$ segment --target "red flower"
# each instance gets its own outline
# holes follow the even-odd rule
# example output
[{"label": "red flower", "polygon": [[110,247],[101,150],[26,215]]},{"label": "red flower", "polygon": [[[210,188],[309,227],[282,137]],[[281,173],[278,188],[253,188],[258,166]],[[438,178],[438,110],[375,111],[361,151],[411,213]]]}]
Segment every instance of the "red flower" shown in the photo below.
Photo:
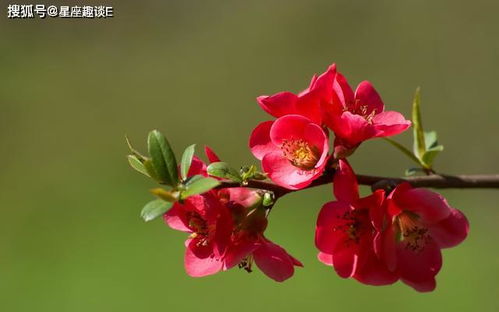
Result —
[{"label": "red flower", "polygon": [[394,273],[389,272],[385,265],[375,255],[373,247],[374,231],[370,216],[371,212],[382,205],[384,198],[384,190],[378,190],[371,195],[363,198],[359,198],[357,181],[352,169],[345,160],[340,160],[338,169],[334,178],[334,193],[337,200],[327,203],[322,207],[317,221],[315,241],[319,252],[318,259],[327,265],[333,266],[338,274],[344,278],[352,277],[363,283],[373,285],[385,285],[394,283],[398,278]]},{"label": "red flower", "polygon": [[249,143],[251,150],[255,157],[262,161],[262,165],[263,169],[274,182],[284,187],[291,189],[299,189],[305,187],[310,184],[313,180],[321,175],[327,162],[328,146],[328,137],[321,127],[307,118],[299,115],[287,115],[277,119],[276,121],[269,121],[259,124],[252,132]]},{"label": "red flower", "polygon": [[336,73],[336,67],[334,64],[329,67],[327,71],[318,77],[314,75],[310,84],[309,87],[297,95],[287,91],[278,93],[271,96],[260,96],[256,99],[258,103],[264,111],[277,118],[287,115],[294,114],[300,115],[306,117],[321,126],[323,120],[322,113],[322,100],[331,98],[332,91],[331,87]]},{"label": "red flower", "polygon": [[411,122],[405,119],[402,114],[394,111],[384,111],[384,105],[379,95],[370,82],[364,81],[359,84],[354,94],[352,90],[344,76],[337,72],[332,86],[333,92],[328,105],[323,107],[324,121],[329,128],[335,133],[337,139],[336,144],[348,149],[354,148],[364,141],[373,138],[390,136],[398,134],[410,127]]},{"label": "red flower", "polygon": [[223,258],[228,246],[233,228],[232,218],[229,209],[219,201],[214,190],[200,195],[195,195],[186,199],[183,204],[177,202],[173,206],[164,216],[165,221],[171,228],[182,231],[192,233],[186,241],[185,266],[186,272],[191,276],[198,277],[213,274],[223,269],[224,265]]},{"label": "red flower", "polygon": [[375,251],[386,264],[390,270],[400,276],[403,282],[422,292],[431,291],[436,287],[435,277],[442,265],[441,248],[447,248],[455,246],[466,238],[469,226],[466,218],[460,211],[449,206],[446,200],[440,195],[425,189],[411,187],[407,182],[397,186],[393,192],[389,195],[384,206],[373,215],[373,220],[378,232],[375,239]]},{"label": "red flower", "polygon": [[269,277],[279,282],[286,280],[294,274],[294,266],[303,266],[300,262],[286,252],[283,248],[267,239],[263,234],[267,226],[267,212],[261,204],[261,198],[256,191],[245,188],[230,188],[221,191],[227,199],[228,204],[237,223],[237,230],[233,233],[231,245],[226,255],[226,267],[228,268],[237,265],[251,273],[253,261],[261,271]]},{"label": "red flower", "polygon": [[266,211],[261,205],[261,197],[256,191],[245,188],[231,188],[218,191],[214,190],[203,194],[189,197],[182,203],[176,203],[164,216],[166,223],[173,229],[191,233],[186,242],[185,265],[186,272],[191,276],[198,277],[214,274],[218,272],[227,270],[237,265],[251,272],[253,262],[268,276],[277,281],[283,281],[292,276],[294,272],[294,266],[303,266],[300,262],[288,254],[284,249],[265,238],[263,234],[267,225]]}]

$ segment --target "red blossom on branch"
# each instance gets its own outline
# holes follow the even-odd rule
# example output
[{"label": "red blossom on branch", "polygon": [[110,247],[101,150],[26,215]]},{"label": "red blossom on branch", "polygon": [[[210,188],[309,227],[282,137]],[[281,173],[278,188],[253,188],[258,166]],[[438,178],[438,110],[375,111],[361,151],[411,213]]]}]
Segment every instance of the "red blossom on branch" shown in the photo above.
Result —
[{"label": "red blossom on branch", "polygon": [[[174,229],[188,233],[184,258],[185,269],[190,276],[199,277],[214,274],[237,266],[251,272],[255,265],[271,279],[280,282],[292,277],[295,267],[303,265],[283,248],[269,240],[265,235],[269,220],[269,213],[278,199],[286,194],[310,187],[332,183],[335,200],[323,204],[316,222],[315,240],[319,261],[333,268],[341,278],[352,278],[369,285],[389,285],[399,280],[421,292],[432,291],[436,285],[435,278],[442,266],[441,249],[456,246],[468,236],[469,224],[463,213],[451,207],[441,195],[420,187],[499,187],[499,176],[451,176],[434,174],[433,159],[444,147],[437,142],[436,132],[423,130],[420,111],[420,98],[418,90],[413,103],[412,120],[414,139],[414,152],[394,141],[388,141],[419,165],[410,172],[429,174],[424,176],[401,178],[356,175],[347,159],[365,140],[396,135],[408,129],[412,123],[396,111],[386,111],[381,97],[370,82],[362,81],[354,92],[343,75],[337,71],[334,63],[322,75],[314,75],[308,87],[298,94],[286,91],[256,98],[260,107],[276,119],[260,123],[251,133],[249,147],[253,155],[261,162],[262,173],[253,165],[236,170],[223,161],[209,148],[205,148],[209,166],[195,155],[195,145],[186,147],[179,165],[167,139],[158,130],[150,131],[148,138],[149,157],[142,155],[128,143],[132,154],[127,157],[133,168],[158,182],[162,187],[150,191],[159,198],[147,204],[140,213],[146,222],[162,215],[167,225]],[[370,185],[373,192],[364,198],[359,196],[359,184]]]},{"label": "red blossom on branch", "polygon": [[375,248],[376,252],[390,270],[400,276],[401,280],[415,289],[424,292],[433,290],[436,286],[435,277],[441,269],[442,263],[441,249],[456,246],[466,238],[469,228],[467,219],[460,211],[449,206],[446,200],[440,194],[424,189],[411,187],[407,182],[397,186],[387,199],[381,210],[374,213],[373,221],[377,231],[375,241]]}]

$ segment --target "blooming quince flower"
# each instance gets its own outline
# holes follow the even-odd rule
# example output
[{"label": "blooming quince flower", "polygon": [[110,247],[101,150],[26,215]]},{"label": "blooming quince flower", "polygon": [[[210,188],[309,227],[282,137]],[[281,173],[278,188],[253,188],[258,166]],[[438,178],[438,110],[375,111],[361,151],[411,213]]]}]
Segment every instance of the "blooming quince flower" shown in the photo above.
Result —
[{"label": "blooming quince flower", "polygon": [[377,190],[371,195],[363,198],[359,197],[357,180],[352,169],[346,160],[340,159],[338,168],[335,174],[333,183],[336,200],[325,204],[320,211],[317,222],[315,240],[319,253],[318,257],[320,261],[327,265],[333,266],[340,277],[347,278],[352,277],[363,283],[373,285],[385,285],[394,283],[398,278],[394,273],[390,272],[374,253],[373,242],[375,232],[370,217],[371,211],[381,206],[385,195],[383,190]]},{"label": "blooming quince flower", "polygon": [[323,106],[324,122],[336,134],[336,140],[335,145],[343,146],[343,149],[354,149],[362,142],[371,138],[391,136],[398,134],[410,127],[411,122],[405,119],[403,115],[394,111],[385,111],[381,98],[369,81],[364,81],[360,83],[354,93],[343,75],[337,72],[332,86],[333,92],[330,100],[329,105]]},{"label": "blooming quince flower", "polygon": [[305,187],[322,174],[328,159],[328,139],[327,135],[321,127],[309,119],[300,115],[287,115],[277,119],[276,121],[269,121],[259,124],[252,132],[249,143],[250,148],[255,157],[262,161],[262,168],[268,175],[271,180],[280,185],[289,189],[299,189]]},{"label": "blooming quince flower", "polygon": [[257,98],[257,102],[264,111],[277,118],[287,115],[294,114],[304,116],[308,118],[319,125],[321,125],[323,117],[322,110],[322,104],[324,100],[332,97],[332,85],[336,72],[336,67],[334,64],[329,67],[327,71],[319,76],[314,75],[308,88],[297,94],[285,91],[269,96],[264,95]]},{"label": "blooming quince flower", "polygon": [[166,223],[174,229],[191,233],[186,243],[185,264],[186,271],[190,276],[199,277],[213,274],[230,269],[236,265],[251,272],[253,262],[269,277],[280,282],[285,280],[293,275],[295,266],[303,266],[300,262],[291,256],[281,247],[268,240],[263,234],[267,225],[266,213],[261,204],[261,198],[256,191],[241,187],[210,191],[201,195],[195,195],[188,198],[182,203],[176,203],[164,216]]},{"label": "blooming quince flower", "polygon": [[226,197],[234,219],[238,223],[237,228],[232,237],[232,242],[226,257],[226,266],[231,267],[237,265],[251,273],[253,261],[264,274],[276,281],[281,282],[291,277],[294,273],[294,266],[304,266],[299,261],[287,253],[285,249],[274,243],[268,239],[263,234],[267,226],[267,211],[262,205],[262,198],[257,191],[251,190],[247,188],[229,188],[221,191]]},{"label": "blooming quince flower", "polygon": [[213,274],[218,272],[224,268],[224,255],[228,247],[233,229],[232,217],[228,208],[219,201],[215,191],[211,191],[200,195],[195,195],[188,198],[182,203],[176,202],[172,208],[165,213],[164,217],[165,221],[171,228],[189,233],[191,234],[185,243],[186,249],[184,261],[186,271],[190,276],[197,277]]},{"label": "blooming quince flower", "polygon": [[460,211],[449,206],[445,198],[434,192],[420,188],[414,188],[408,183],[404,183],[397,186],[387,199],[381,210],[373,214],[373,219],[377,232],[375,239],[375,249],[380,258],[385,262],[389,270],[399,275],[402,281],[420,292],[432,291],[436,286],[435,277],[442,265],[441,249],[456,246],[466,238],[469,228],[468,220]]}]

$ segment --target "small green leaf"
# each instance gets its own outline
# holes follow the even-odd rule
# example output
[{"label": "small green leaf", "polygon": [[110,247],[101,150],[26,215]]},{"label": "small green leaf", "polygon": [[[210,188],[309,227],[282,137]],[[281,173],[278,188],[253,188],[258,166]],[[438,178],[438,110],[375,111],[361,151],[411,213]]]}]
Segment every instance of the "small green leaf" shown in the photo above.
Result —
[{"label": "small green leaf", "polygon": [[155,188],[149,191],[156,196],[166,201],[170,202],[174,202],[178,200],[178,191],[172,192],[166,190],[161,188]]},{"label": "small green leaf", "polygon": [[138,158],[136,155],[127,155],[128,161],[131,167],[137,171],[149,177],[151,177],[150,176],[147,171],[143,164]]},{"label": "small green leaf", "polygon": [[163,215],[173,204],[174,203],[169,202],[159,199],[150,202],[146,204],[143,208],[141,212],[141,216],[143,220],[147,222],[152,220],[159,216]]},{"label": "small green leaf", "polygon": [[431,168],[433,164],[435,158],[440,152],[444,150],[444,146],[442,145],[437,145],[426,151],[422,159],[424,163],[428,165],[429,168]]},{"label": "small green leaf", "polygon": [[160,178],[158,176],[154,167],[151,159],[146,159],[143,163],[144,166],[146,170],[150,177],[159,182],[162,182]]},{"label": "small green leaf", "polygon": [[190,177],[189,177],[185,180],[184,184],[186,185],[184,186],[188,186],[198,180],[201,179],[206,178],[202,175],[195,175]]},{"label": "small green leaf", "polygon": [[130,151],[132,152],[132,154],[136,156],[138,160],[140,160],[142,162],[147,158],[144,156],[139,152],[135,149],[133,147],[128,137],[126,136],[125,135],[126,142]]},{"label": "small green leaf", "polygon": [[178,183],[178,171],[175,156],[166,138],[157,130],[154,130],[149,133],[148,140],[148,149],[156,172],[161,181],[172,186],[172,187],[176,187]]},{"label": "small green leaf", "polygon": [[421,160],[420,160],[408,149],[399,143],[393,140],[388,138],[384,138],[384,140],[388,142],[392,145],[398,149],[416,163],[416,164],[421,165],[422,165]]},{"label": "small green leaf", "polygon": [[426,174],[425,170],[421,168],[417,167],[419,168],[410,168],[405,171],[405,176],[413,176],[419,173],[420,174]]},{"label": "small green leaf", "polygon": [[424,138],[425,136],[425,144],[426,150],[429,150],[437,146],[438,144],[437,134],[436,131],[425,131],[424,134],[425,132]]},{"label": "small green leaf", "polygon": [[420,93],[420,88],[418,87],[415,94],[412,107],[412,122],[413,126],[414,146],[414,154],[417,158],[421,159],[426,151],[425,140],[425,136],[423,128],[420,107],[421,98]]},{"label": "small green leaf", "polygon": [[205,177],[201,178],[198,178],[193,182],[187,185],[186,184],[186,188],[181,194],[181,199],[184,199],[190,196],[204,193],[210,190],[219,185],[221,185],[219,181],[213,178]]},{"label": "small green leaf", "polygon": [[242,179],[238,172],[227,164],[228,163],[222,162],[214,162],[207,167],[207,171],[209,175],[216,177],[223,178],[231,180],[235,182],[241,183]]},{"label": "small green leaf", "polygon": [[242,180],[245,181],[252,178],[257,169],[256,166],[252,165],[250,166],[243,166],[240,170],[240,175]]},{"label": "small green leaf", "polygon": [[195,150],[195,144],[188,146],[184,151],[181,161],[181,176],[183,180],[187,179],[187,176],[191,165]]}]

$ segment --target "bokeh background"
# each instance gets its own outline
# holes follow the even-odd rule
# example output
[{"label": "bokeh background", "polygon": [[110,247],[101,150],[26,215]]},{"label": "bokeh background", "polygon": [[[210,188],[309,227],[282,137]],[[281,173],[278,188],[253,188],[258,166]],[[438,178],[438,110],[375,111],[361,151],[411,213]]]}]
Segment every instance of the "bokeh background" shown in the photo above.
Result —
[{"label": "bokeh background", "polygon": [[[452,205],[465,211],[471,223],[471,234],[461,246],[444,252],[444,264],[435,293],[420,294],[401,284],[375,288],[339,278],[332,270],[316,261],[313,237],[315,218],[322,204],[332,199],[330,186],[309,190],[283,198],[272,212],[268,236],[304,262],[306,268],[297,270],[295,277],[282,284],[275,283],[256,270],[252,275],[238,269],[197,280],[183,274],[183,234],[169,229],[159,220],[146,224],[138,217],[142,205],[152,198],[148,191],[154,184],[128,167],[124,137],[127,133],[138,148],[145,150],[146,133],[155,127],[166,133],[178,154],[189,144],[209,145],[234,166],[256,163],[247,149],[247,138],[254,125],[269,118],[258,108],[254,97],[284,90],[299,91],[307,86],[310,77],[335,62],[353,85],[366,79],[374,83],[389,108],[409,114],[412,95],[417,86],[422,86],[424,127],[437,130],[446,150],[436,161],[436,169],[448,173],[499,173],[499,95],[498,91],[499,47],[499,1],[432,1],[368,0],[287,1],[267,0],[223,1],[212,0],[65,2],[71,4],[113,4],[116,18],[104,20],[8,20],[6,6],[14,1],[1,1],[0,42],[0,311],[225,311],[499,311],[498,191],[491,190],[442,191]],[[365,142],[351,161],[359,173],[400,176],[411,162],[383,141]],[[409,145],[410,132],[396,138]]]}]

